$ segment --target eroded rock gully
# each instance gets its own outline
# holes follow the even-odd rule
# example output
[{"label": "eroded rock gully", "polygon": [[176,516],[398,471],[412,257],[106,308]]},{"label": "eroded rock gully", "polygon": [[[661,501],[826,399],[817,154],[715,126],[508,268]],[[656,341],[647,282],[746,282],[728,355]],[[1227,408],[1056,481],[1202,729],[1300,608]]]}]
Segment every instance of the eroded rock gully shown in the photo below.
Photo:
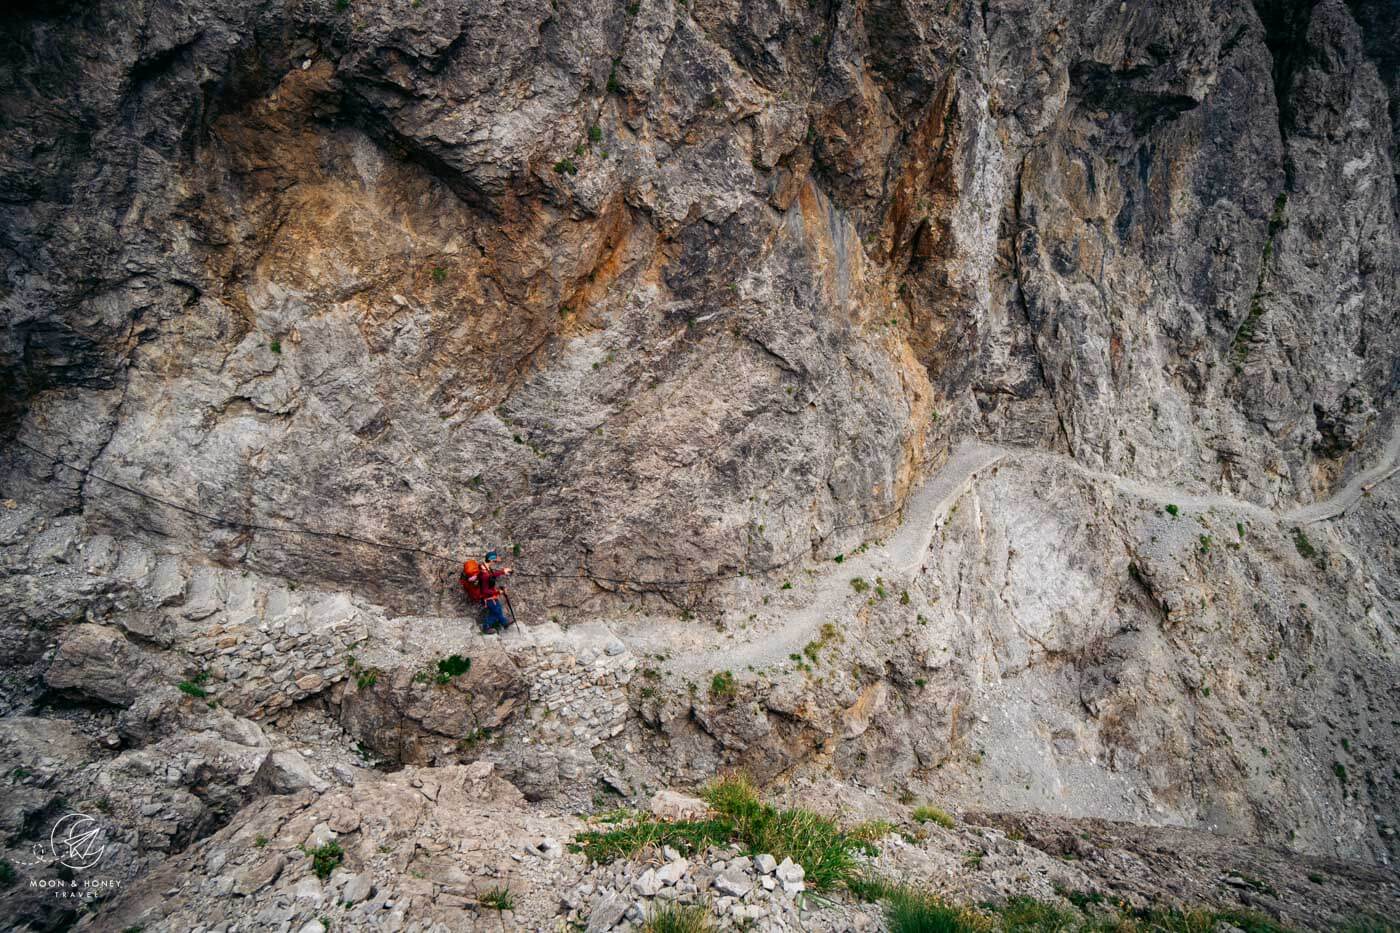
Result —
[{"label": "eroded rock gully", "polygon": [[[728,864],[597,869],[557,850],[586,815],[740,768],[787,800],[900,823],[915,799],[986,817],[908,844],[890,836],[876,861],[970,900],[1088,888],[1137,900],[1249,904],[1300,927],[1396,913],[1397,543],[1398,15],[1386,2],[708,2],[152,2],[21,5],[0,24],[0,246],[6,266],[0,346],[0,640],[6,915],[20,928],[299,929],[332,911],[332,924],[377,929],[636,924],[635,886],[703,893],[713,876],[763,892],[762,871]],[[123,883],[81,903],[28,883],[73,873],[33,856],[74,808],[105,827],[104,876]],[[485,639],[455,588],[455,560],[491,545],[511,554],[521,625]],[[876,908],[788,904],[777,888],[724,904],[725,922],[851,929],[881,922]],[[337,839],[346,863],[322,884],[299,848]],[[513,882],[524,900],[508,917],[481,905],[484,892]],[[1065,839],[1088,837],[1082,868],[1061,865]]]}]

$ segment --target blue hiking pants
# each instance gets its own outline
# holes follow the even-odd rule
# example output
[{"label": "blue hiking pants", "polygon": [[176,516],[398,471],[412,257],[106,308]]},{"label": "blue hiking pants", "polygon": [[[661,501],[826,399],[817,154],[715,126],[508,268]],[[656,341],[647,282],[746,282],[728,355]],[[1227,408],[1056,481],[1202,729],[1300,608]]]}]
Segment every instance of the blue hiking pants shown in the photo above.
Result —
[{"label": "blue hiking pants", "polygon": [[485,601],[486,617],[483,628],[504,628],[508,626],[508,621],[505,615],[501,598]]}]

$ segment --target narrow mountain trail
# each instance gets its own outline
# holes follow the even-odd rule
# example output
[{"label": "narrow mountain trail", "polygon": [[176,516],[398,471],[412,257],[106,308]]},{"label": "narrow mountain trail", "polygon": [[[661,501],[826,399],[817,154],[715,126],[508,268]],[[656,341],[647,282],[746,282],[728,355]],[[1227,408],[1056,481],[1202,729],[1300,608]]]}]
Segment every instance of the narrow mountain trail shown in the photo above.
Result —
[{"label": "narrow mountain trail", "polygon": [[1368,493],[1378,484],[1390,478],[1400,471],[1400,428],[1397,428],[1374,465],[1356,475],[1340,490],[1332,496],[1318,502],[1297,508],[1283,514],[1282,520],[1298,524],[1308,524],[1340,517],[1356,503],[1361,495]]},{"label": "narrow mountain trail", "polygon": [[891,537],[845,556],[840,564],[833,562],[821,570],[796,569],[789,576],[790,589],[778,590],[754,620],[722,633],[708,627],[649,620],[629,625],[620,635],[636,653],[667,656],[667,669],[681,674],[750,666],[757,668],[781,662],[818,636],[827,621],[842,627],[858,610],[856,604],[865,598],[851,584],[857,578],[873,589],[882,580],[887,589],[917,572],[949,508],[969,489],[975,477],[1007,456],[1011,451],[986,445],[970,444],[958,448],[943,468],[914,491],[907,500],[902,524]]},{"label": "narrow mountain trail", "polygon": [[827,621],[843,630],[858,617],[866,598],[851,582],[858,579],[871,588],[881,584],[889,594],[898,594],[920,569],[934,537],[954,504],[971,488],[977,476],[999,463],[1011,461],[1066,466],[1081,476],[1137,498],[1194,511],[1216,508],[1279,524],[1306,524],[1340,517],[1377,484],[1400,472],[1400,434],[1398,430],[1381,452],[1379,460],[1325,500],[1279,512],[1227,495],[1191,493],[1179,488],[1145,482],[1085,467],[1063,454],[974,443],[962,444],[939,471],[909,495],[900,527],[892,536],[819,568],[795,569],[789,576],[790,589],[776,590],[769,603],[747,622],[724,630],[652,617],[626,620],[615,626],[617,637],[637,654],[666,658],[665,669],[680,675],[704,675],[723,670],[759,669],[785,660],[819,637]]}]

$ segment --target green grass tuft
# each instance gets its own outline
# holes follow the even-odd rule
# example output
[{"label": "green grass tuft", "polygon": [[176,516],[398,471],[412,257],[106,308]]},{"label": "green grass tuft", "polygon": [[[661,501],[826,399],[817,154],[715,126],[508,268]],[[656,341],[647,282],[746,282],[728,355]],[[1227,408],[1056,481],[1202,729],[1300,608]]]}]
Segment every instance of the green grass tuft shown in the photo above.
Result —
[{"label": "green grass tuft", "polygon": [[190,696],[198,698],[205,698],[209,695],[202,687],[195,683],[190,681],[182,681],[177,685],[179,690]]},{"label": "green grass tuft", "polygon": [[918,823],[933,822],[947,829],[952,829],[955,824],[954,818],[946,812],[930,805],[922,805],[913,809],[912,816]]},{"label": "green grass tuft", "polygon": [[710,920],[706,908],[701,905],[672,904],[657,904],[649,914],[641,929],[642,933],[709,933],[717,928]]},{"label": "green grass tuft", "polygon": [[994,928],[990,919],[965,907],[951,904],[933,895],[905,887],[892,887],[887,889],[883,899],[885,903],[885,917],[890,933],[983,933]]},{"label": "green grass tuft", "polygon": [[515,904],[514,896],[508,887],[497,886],[480,895],[479,903],[483,906],[500,911],[514,910]]},{"label": "green grass tuft", "polygon": [[869,842],[854,833],[841,830],[834,822],[810,811],[798,808],[780,810],[760,801],[753,786],[743,777],[728,777],[715,782],[705,790],[704,796],[719,816],[732,822],[738,842],[750,853],[769,853],[779,860],[790,858],[804,867],[807,883],[816,888],[828,888],[843,882],[855,874],[857,853],[875,851]]},{"label": "green grass tuft", "polygon": [[728,843],[733,838],[734,826],[729,820],[711,819],[671,821],[644,815],[613,824],[613,828],[602,830],[590,830],[580,833],[569,845],[570,850],[580,853],[593,862],[605,863],[636,855],[650,848],[659,848],[668,845],[685,854]]},{"label": "green grass tuft", "polygon": [[1017,896],[993,908],[1007,931],[1044,931],[1050,933],[1075,929],[1080,918],[1075,912],[1060,907],[1049,902],[1026,896]]},{"label": "green grass tuft", "polygon": [[769,853],[779,860],[789,858],[803,866],[808,884],[815,888],[830,888],[855,876],[857,854],[875,852],[869,841],[894,829],[888,824],[866,824],[846,832],[830,820],[802,808],[781,810],[760,801],[753,786],[744,778],[730,777],[718,780],[702,792],[714,813],[706,819],[670,821],[638,814],[605,830],[592,830],[579,834],[569,846],[594,861],[605,862],[669,844],[685,854],[736,841],[749,854]]}]

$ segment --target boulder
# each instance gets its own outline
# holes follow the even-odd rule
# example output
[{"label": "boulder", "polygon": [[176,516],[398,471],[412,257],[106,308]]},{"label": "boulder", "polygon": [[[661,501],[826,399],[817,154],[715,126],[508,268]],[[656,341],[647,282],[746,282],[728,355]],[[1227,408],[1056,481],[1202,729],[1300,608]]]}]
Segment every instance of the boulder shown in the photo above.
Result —
[{"label": "boulder", "polygon": [[725,870],[716,875],[712,883],[714,888],[724,895],[743,898],[753,889],[753,881],[747,874],[737,870]]},{"label": "boulder", "polygon": [[254,778],[255,788],[263,793],[276,794],[289,794],[308,789],[319,791],[325,790],[328,785],[316,775],[299,753],[291,750],[280,750],[267,753]]},{"label": "boulder", "polygon": [[85,623],[71,627],[65,632],[58,651],[45,674],[45,682],[51,689],[78,694],[88,698],[123,707],[130,706],[142,692],[149,677],[149,666],[142,653],[114,628]]},{"label": "boulder", "polygon": [[235,894],[247,896],[270,884],[279,877],[285,866],[285,858],[278,853],[268,857],[257,858],[253,862],[236,873],[233,879],[232,889]]},{"label": "boulder", "polygon": [[802,865],[794,862],[789,858],[785,858],[775,869],[775,875],[786,893],[793,894],[802,892],[805,888],[805,870]]}]

